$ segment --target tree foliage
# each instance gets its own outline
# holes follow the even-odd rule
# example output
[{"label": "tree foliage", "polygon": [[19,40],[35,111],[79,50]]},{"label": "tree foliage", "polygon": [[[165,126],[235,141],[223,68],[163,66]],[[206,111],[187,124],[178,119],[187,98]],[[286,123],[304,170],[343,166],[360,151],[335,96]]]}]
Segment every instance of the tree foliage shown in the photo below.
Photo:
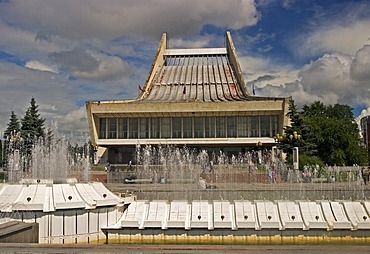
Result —
[{"label": "tree foliage", "polygon": [[[279,142],[279,148],[288,154],[288,161],[291,160],[293,147],[299,147],[300,155],[300,167],[309,163],[314,162],[319,165],[323,163],[330,165],[355,165],[353,164],[363,165],[367,163],[368,159],[367,150],[361,144],[358,126],[356,123],[350,106],[338,104],[332,105],[324,105],[322,102],[316,101],[309,105],[304,105],[302,111],[298,111],[292,99],[289,104],[289,110],[287,115],[290,119],[291,125],[284,128],[285,134]],[[297,138],[293,138],[295,133]]]},{"label": "tree foliage", "polygon": [[362,165],[367,162],[367,153],[365,148],[361,144],[358,126],[355,121],[351,108],[347,105],[336,104],[334,105],[325,105],[321,102],[316,101],[310,105],[305,105],[303,108],[302,117],[309,128],[317,147],[316,155],[322,159],[326,164],[333,165],[350,165],[357,164]]},{"label": "tree foliage", "polygon": [[312,136],[308,127],[304,121],[301,114],[298,110],[292,98],[290,98],[289,103],[289,110],[287,115],[290,119],[290,126],[285,126],[284,130],[284,134],[281,139],[278,146],[282,150],[289,155],[292,154],[293,147],[299,147],[300,152],[308,154],[314,154],[316,150],[316,146],[314,142],[312,142]]},{"label": "tree foliage", "polygon": [[9,122],[6,129],[4,133],[4,138],[6,139],[12,135],[19,133],[20,129],[20,124],[19,120],[14,111],[11,111],[11,115],[9,121]]},{"label": "tree foliage", "polygon": [[[32,147],[36,140],[45,138],[45,126],[44,128],[45,119],[41,117],[38,111],[38,105],[33,97],[30,102],[30,105],[27,109],[25,114],[23,118],[19,121],[13,110],[12,110],[9,122],[7,128],[4,133],[4,154],[8,154],[13,152],[14,150],[18,150],[22,155],[26,157],[31,154]],[[25,164],[23,168],[28,168],[30,157],[25,161],[21,163]],[[5,163],[6,165],[6,156],[4,156]],[[47,133],[47,135],[51,135],[51,133]]]},{"label": "tree foliage", "polygon": [[34,140],[36,139],[45,137],[45,130],[44,125],[45,119],[41,117],[39,113],[38,112],[38,106],[34,98],[32,98],[30,102],[30,105],[21,121],[21,134],[22,138],[30,140]]}]

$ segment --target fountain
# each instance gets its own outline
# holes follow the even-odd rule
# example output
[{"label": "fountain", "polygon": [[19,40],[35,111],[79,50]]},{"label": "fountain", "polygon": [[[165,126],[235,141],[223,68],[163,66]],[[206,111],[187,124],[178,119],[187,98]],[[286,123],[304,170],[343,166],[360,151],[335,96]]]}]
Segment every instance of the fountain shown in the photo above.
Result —
[{"label": "fountain", "polygon": [[31,153],[27,155],[21,155],[28,143],[20,139],[10,144],[14,149],[8,156],[8,183],[0,184],[0,223],[12,221],[19,221],[39,224],[39,243],[84,243],[105,242],[106,236],[100,228],[115,224],[122,214],[125,201],[111,192],[101,182],[90,182],[88,173],[90,166],[88,154],[71,154],[68,150],[68,142],[56,134],[46,142],[41,140],[33,144]]},{"label": "fountain", "polygon": [[[305,175],[286,166],[279,156],[273,157],[270,151],[257,152],[253,151],[230,155],[220,151],[211,151],[165,146],[154,147],[137,145],[135,155],[135,166],[133,171],[111,172],[111,178],[122,179],[117,175],[135,175],[135,180],[125,186],[137,195],[137,200],[132,202],[124,212],[122,218],[114,225],[103,228],[107,235],[108,243],[165,243],[188,244],[211,244],[215,242],[225,244],[316,244],[328,243],[353,244],[369,244],[370,211],[369,190],[359,182],[357,167],[335,171],[336,182],[330,181],[331,169],[327,170],[327,179],[317,166],[305,169]],[[210,186],[215,188],[200,188],[198,181],[200,177]],[[272,179],[268,178],[271,173]],[[140,181],[145,179],[150,181]]]},{"label": "fountain", "polygon": [[18,134],[13,135],[19,138],[10,139],[9,147],[12,148],[8,155],[8,163],[7,167],[8,175],[8,182],[18,182],[23,179],[51,179],[54,181],[64,181],[72,176],[78,176],[79,180],[86,182],[89,180],[89,173],[90,165],[88,152],[80,154],[72,154],[68,149],[68,141],[56,133],[56,134],[47,139],[40,139],[33,142],[31,150],[29,154],[25,152],[29,146],[29,142],[20,138]]},{"label": "fountain", "polygon": [[[253,151],[230,155],[222,151],[210,151],[164,145],[156,147],[137,145],[132,167],[125,167],[124,171],[116,170],[109,173],[111,179],[124,179],[122,185],[136,195],[123,199],[113,194],[103,184],[85,181],[81,182],[69,177],[77,172],[85,177],[87,176],[75,167],[88,168],[85,159],[77,163],[62,155],[66,150],[66,142],[57,138],[47,150],[42,143],[34,145],[32,152],[32,171],[24,170],[20,152],[11,153],[9,163],[15,167],[9,172],[13,180],[21,176],[27,178],[17,182],[0,185],[0,222],[16,220],[26,222],[37,222],[40,226],[39,243],[152,243],[207,244],[217,243],[230,244],[318,244],[326,243],[355,244],[369,244],[370,216],[369,189],[360,183],[358,168],[344,169],[326,169],[327,178],[315,171],[315,167],[306,169],[310,174],[303,176],[300,172],[289,169],[278,156],[274,157],[270,151],[257,152]],[[207,188],[200,188],[199,179],[205,180]],[[331,175],[335,175],[336,181],[330,181]],[[54,174],[57,180],[51,179]]]}]

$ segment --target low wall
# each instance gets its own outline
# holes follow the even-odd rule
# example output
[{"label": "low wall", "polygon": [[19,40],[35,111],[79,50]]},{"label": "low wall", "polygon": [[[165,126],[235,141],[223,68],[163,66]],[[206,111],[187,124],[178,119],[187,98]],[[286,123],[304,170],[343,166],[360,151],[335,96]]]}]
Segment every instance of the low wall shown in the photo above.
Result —
[{"label": "low wall", "polygon": [[26,223],[18,221],[8,221],[10,222],[1,223],[0,226],[0,243],[38,243],[39,237],[39,227],[38,223]]}]

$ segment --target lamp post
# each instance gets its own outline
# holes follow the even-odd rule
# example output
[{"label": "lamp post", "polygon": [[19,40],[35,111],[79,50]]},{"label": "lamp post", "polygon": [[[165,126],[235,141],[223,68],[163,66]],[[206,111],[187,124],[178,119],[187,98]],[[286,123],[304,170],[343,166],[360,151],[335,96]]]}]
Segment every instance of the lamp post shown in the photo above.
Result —
[{"label": "lamp post", "polygon": [[[272,149],[271,154],[271,158],[272,162],[275,162],[275,159],[278,155],[278,146],[273,146]],[[279,134],[275,134],[277,135],[273,137],[276,144],[278,145],[283,139],[284,138],[283,135]]]},{"label": "lamp post", "polygon": [[298,131],[294,131],[293,134],[292,133],[289,137],[291,141],[292,139],[293,145],[293,167],[296,171],[297,170],[299,169],[299,147],[298,149],[299,143],[300,138],[301,140],[301,135],[296,132]]}]

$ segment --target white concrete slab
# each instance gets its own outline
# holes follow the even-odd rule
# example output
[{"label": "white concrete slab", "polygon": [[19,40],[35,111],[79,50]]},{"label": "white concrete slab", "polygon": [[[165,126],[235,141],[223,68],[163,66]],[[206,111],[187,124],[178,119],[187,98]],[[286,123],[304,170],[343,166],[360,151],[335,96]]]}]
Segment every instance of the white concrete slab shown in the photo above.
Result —
[{"label": "white concrete slab", "polygon": [[141,222],[144,220],[144,216],[146,215],[146,207],[147,201],[143,200],[139,201],[135,201],[130,204],[124,213],[121,220],[121,225],[123,228],[130,227],[138,228],[139,227]]},{"label": "white concrete slab", "polygon": [[233,214],[233,208],[229,201],[214,201],[213,204],[213,214],[214,228],[232,228],[233,224],[234,217]]},{"label": "white concrete slab", "polygon": [[86,206],[85,202],[82,199],[78,193],[77,190],[74,190],[74,185],[66,184],[54,184],[53,187],[53,194],[55,205],[55,210],[68,209],[85,208]]},{"label": "white concrete slab", "polygon": [[167,222],[167,227],[170,228],[186,228],[186,222],[189,222],[191,214],[189,210],[188,202],[183,200],[181,201],[172,201],[170,204],[169,218]]},{"label": "white concrete slab", "polygon": [[209,226],[210,217],[213,217],[213,214],[210,214],[208,201],[193,201],[192,204],[191,222],[190,225],[191,228],[208,228],[208,227],[212,228],[213,227],[213,223]]},{"label": "white concrete slab", "polygon": [[305,225],[305,229],[328,229],[328,225],[324,218],[320,205],[315,202],[311,201],[300,201],[299,204],[303,221]]},{"label": "white concrete slab", "polygon": [[257,201],[256,203],[256,207],[258,220],[260,224],[261,229],[268,228],[275,228],[279,229],[281,228],[280,224],[278,211],[277,209],[277,205],[270,201]]},{"label": "white concrete slab", "polygon": [[343,204],[347,215],[353,227],[353,229],[370,229],[370,222],[369,215],[366,211],[364,206],[358,201],[344,201]]},{"label": "white concrete slab", "polygon": [[12,207],[14,203],[15,200],[17,200],[19,195],[20,195],[23,188],[23,185],[17,185],[19,184],[15,185],[6,185],[0,197],[0,206],[1,212],[12,212]]},{"label": "white concrete slab", "polygon": [[328,223],[329,229],[352,229],[352,226],[350,222],[347,218],[343,207],[339,202],[335,201],[331,202],[327,201],[322,201],[320,202],[325,219]]},{"label": "white concrete slab", "polygon": [[82,183],[80,184],[76,184],[76,188],[78,192],[81,197],[85,202],[87,206],[87,208],[91,208],[96,207],[96,200],[101,199],[101,195],[98,195],[95,190],[90,184],[86,183]]},{"label": "white concrete slab", "polygon": [[99,182],[92,182],[90,184],[98,195],[99,198],[96,198],[96,206],[107,206],[119,204],[123,204],[123,199],[119,197],[106,188],[104,184]]},{"label": "white concrete slab", "polygon": [[299,209],[299,205],[296,203],[292,201],[279,201],[277,202],[279,214],[281,219],[281,229],[294,228],[300,229],[304,229],[305,226],[303,222],[301,214]]},{"label": "white concrete slab", "polygon": [[167,205],[167,201],[161,200],[154,200],[149,203],[149,207],[147,215],[144,221],[143,227],[146,228],[161,228],[163,227],[163,223],[167,220],[166,216],[166,212],[168,211]]},{"label": "white concrete slab", "polygon": [[251,201],[246,201],[236,200],[235,202],[234,200],[235,209],[236,227],[241,229],[242,228],[247,228],[260,229],[259,225],[257,221],[255,205],[250,202]]},{"label": "white concrete slab", "polygon": [[45,197],[44,210],[42,211],[47,212],[55,211],[55,206],[53,194],[53,189],[51,185],[47,185],[45,188]]},{"label": "white concrete slab", "polygon": [[15,202],[14,201],[13,209],[18,210],[44,211],[47,206],[49,202],[48,195],[49,194],[47,189],[46,184],[23,184],[22,187],[22,191]]}]

